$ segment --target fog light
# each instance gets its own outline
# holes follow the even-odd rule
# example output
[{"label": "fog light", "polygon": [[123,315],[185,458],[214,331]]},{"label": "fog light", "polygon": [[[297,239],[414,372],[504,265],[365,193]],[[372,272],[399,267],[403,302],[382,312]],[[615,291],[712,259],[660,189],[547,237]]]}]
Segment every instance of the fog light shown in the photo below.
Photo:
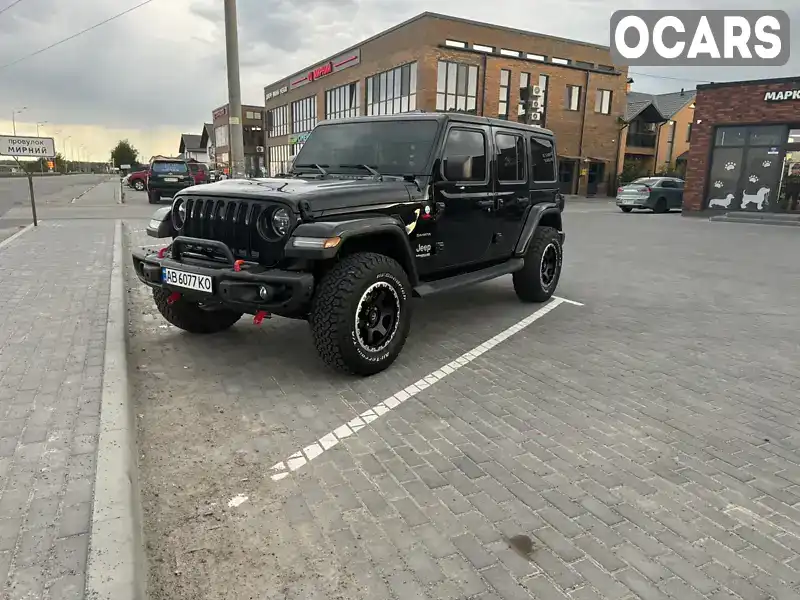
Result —
[{"label": "fog light", "polygon": [[269,298],[270,294],[269,289],[265,286],[261,285],[259,289],[259,295],[262,300],[266,300]]}]

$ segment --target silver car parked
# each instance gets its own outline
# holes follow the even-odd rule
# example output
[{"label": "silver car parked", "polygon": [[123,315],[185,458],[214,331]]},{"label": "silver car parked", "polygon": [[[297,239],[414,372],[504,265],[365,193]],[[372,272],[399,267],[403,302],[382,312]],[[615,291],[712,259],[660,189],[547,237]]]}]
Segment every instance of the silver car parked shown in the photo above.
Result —
[{"label": "silver car parked", "polygon": [[684,180],[671,177],[646,177],[637,179],[630,183],[619,188],[616,197],[616,204],[623,212],[628,213],[635,209],[648,209],[658,213],[665,213],[672,209],[681,209],[683,200]]}]

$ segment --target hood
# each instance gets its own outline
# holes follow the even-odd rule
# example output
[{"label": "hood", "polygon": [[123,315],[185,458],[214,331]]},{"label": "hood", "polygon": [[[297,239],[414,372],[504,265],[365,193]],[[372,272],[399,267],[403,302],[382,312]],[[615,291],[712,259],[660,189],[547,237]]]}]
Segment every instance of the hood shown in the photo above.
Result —
[{"label": "hood", "polygon": [[408,182],[396,180],[349,179],[255,178],[253,179],[230,179],[188,188],[185,192],[194,195],[247,198],[284,201],[296,206],[303,201],[307,201],[314,212],[324,212],[348,207],[378,205],[410,201],[410,188],[417,190],[415,186]]}]

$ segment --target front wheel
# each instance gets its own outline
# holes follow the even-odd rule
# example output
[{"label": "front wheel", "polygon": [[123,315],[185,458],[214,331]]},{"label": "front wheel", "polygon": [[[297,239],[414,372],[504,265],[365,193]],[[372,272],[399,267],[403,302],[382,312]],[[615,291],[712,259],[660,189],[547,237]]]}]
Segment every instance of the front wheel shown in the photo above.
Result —
[{"label": "front wheel", "polygon": [[402,350],[410,329],[411,317],[410,305],[411,287],[406,273],[397,261],[384,255],[370,252],[347,255],[322,277],[313,298],[309,321],[318,353],[325,363],[336,370],[363,376],[375,374],[389,367]]},{"label": "front wheel", "polygon": [[153,295],[156,306],[163,317],[174,326],[193,334],[212,334],[227,330],[240,320],[242,313],[224,309],[208,309],[195,302],[186,301],[183,297],[177,299],[174,303],[170,304],[168,300],[172,292],[159,288],[153,288]]},{"label": "front wheel", "polygon": [[541,226],[536,229],[524,259],[524,267],[512,275],[514,288],[518,298],[524,302],[543,302],[549,299],[555,291],[560,277],[562,262],[562,248],[558,231],[554,228]]},{"label": "front wheel", "polygon": [[621,206],[620,209],[623,213],[629,213],[632,211],[632,207],[625,206]]},{"label": "front wheel", "polygon": [[136,180],[133,186],[135,190],[140,191],[144,191],[145,187],[144,181],[140,180]]}]

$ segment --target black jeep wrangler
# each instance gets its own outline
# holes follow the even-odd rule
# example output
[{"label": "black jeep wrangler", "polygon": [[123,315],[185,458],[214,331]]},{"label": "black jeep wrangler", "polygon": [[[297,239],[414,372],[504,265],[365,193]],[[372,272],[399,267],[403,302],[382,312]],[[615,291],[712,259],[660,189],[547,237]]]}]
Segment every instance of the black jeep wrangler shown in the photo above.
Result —
[{"label": "black jeep wrangler", "polygon": [[319,123],[301,149],[289,174],[281,178],[222,181],[177,192],[171,206],[158,210],[149,223],[148,235],[173,241],[159,251],[142,249],[132,252],[137,277],[152,288],[156,306],[168,322],[191,333],[216,333],[231,327],[245,313],[255,315],[255,323],[272,314],[308,320],[319,355],[331,367],[364,376],[387,369],[403,348],[411,326],[411,299],[511,274],[517,297],[526,302],[544,302],[553,295],[560,277],[564,236],[559,207],[555,140],[551,131],[512,122],[460,114],[418,112],[391,116],[353,118]]}]

